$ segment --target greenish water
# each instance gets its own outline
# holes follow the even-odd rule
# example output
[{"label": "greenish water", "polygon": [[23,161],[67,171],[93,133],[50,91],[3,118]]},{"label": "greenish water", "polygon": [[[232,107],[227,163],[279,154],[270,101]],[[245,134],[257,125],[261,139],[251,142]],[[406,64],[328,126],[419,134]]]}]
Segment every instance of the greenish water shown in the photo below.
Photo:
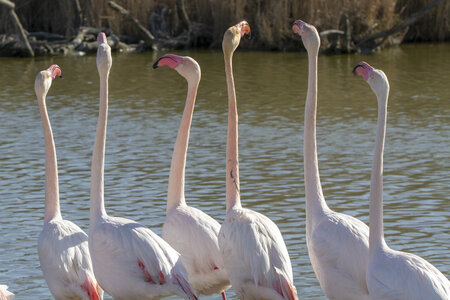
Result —
[{"label": "greenish water", "polygon": [[[357,62],[364,60],[386,72],[391,84],[385,153],[384,198],[385,236],[391,248],[416,253],[431,262],[448,277],[450,273],[450,206],[449,202],[450,166],[450,44],[398,46],[373,55],[319,56],[319,86],[317,132],[320,171],[325,196],[331,209],[352,215],[367,223],[369,182],[375,135],[377,109],[376,98],[363,79],[350,73]],[[87,231],[89,213],[90,162],[98,114],[98,76],[94,56],[26,59],[0,59],[0,223],[0,284],[8,284],[18,299],[52,299],[40,269],[37,253],[37,238],[42,228],[44,203],[44,145],[41,121],[33,88],[36,73],[55,62],[63,68],[64,79],[54,81],[47,99],[58,155],[62,215]],[[307,83],[307,58],[305,53],[244,52],[238,49],[234,57],[234,65],[239,115],[239,142],[242,205],[267,215],[276,222],[283,234],[293,264],[295,284],[302,299],[324,299],[310,264],[305,241],[305,213],[303,171],[303,117]],[[110,215],[126,217],[141,222],[160,235],[165,213],[165,203],[172,150],[184,106],[186,83],[177,73],[167,68],[152,70],[152,63],[163,53],[135,55],[114,55],[110,81],[110,107],[106,151],[105,182],[106,209]],[[190,51],[174,53],[192,56],[202,67],[202,76],[192,124],[186,172],[186,199],[189,204],[199,208],[222,222],[225,214],[225,155],[227,116],[227,96],[222,52]],[[228,290],[228,298],[235,299],[233,291]],[[221,299],[220,295],[201,299]]]}]

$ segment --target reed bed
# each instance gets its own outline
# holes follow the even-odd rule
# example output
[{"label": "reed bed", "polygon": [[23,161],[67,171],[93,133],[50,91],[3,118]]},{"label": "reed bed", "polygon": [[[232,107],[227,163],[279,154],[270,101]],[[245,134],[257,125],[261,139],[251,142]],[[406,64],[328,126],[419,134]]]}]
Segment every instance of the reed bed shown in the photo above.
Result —
[{"label": "reed bed", "polygon": [[[183,1],[190,21],[207,26],[212,33],[212,38],[202,42],[199,46],[216,48],[220,47],[223,31],[244,18],[251,24],[253,39],[243,46],[251,49],[282,50],[293,47],[291,25],[294,20],[300,18],[316,26],[319,31],[342,28],[342,19],[344,14],[349,18],[352,29],[352,39],[357,40],[368,34],[390,28],[408,17],[432,0],[316,0],[224,0],[118,0],[116,2],[127,9],[138,18],[140,22],[151,29],[152,24],[150,19],[153,11],[165,11],[160,17],[167,33],[175,36],[184,30],[178,14],[178,4]],[[107,0],[15,0],[16,10],[24,26],[29,32],[42,31],[71,36],[75,34],[80,25],[108,28],[116,34],[142,38],[141,34],[133,23],[109,8]],[[439,6],[433,9],[423,18],[410,28],[406,36],[406,41],[450,41],[450,1],[443,0]],[[0,7],[0,31],[7,32],[13,30]],[[81,10],[81,16],[77,9],[77,1]]]}]

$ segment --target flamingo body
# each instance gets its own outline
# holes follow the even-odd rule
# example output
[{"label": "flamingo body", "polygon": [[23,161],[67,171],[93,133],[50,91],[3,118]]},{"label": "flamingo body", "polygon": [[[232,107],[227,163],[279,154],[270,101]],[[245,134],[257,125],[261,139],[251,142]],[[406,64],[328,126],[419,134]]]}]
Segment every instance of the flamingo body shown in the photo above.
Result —
[{"label": "flamingo body", "polygon": [[240,299],[297,299],[297,292],[293,282],[292,268],[287,249],[279,229],[270,219],[263,215],[249,209],[242,208],[240,194],[238,152],[238,120],[236,96],[232,68],[232,56],[239,44],[242,36],[251,32],[247,21],[243,21],[229,28],[224,35],[222,45],[224,56],[228,95],[228,125],[226,159],[226,216],[219,233],[219,246],[229,278],[233,288]]},{"label": "flamingo body", "polygon": [[307,244],[310,260],[316,275],[325,294],[330,295],[329,299],[368,299],[368,292],[366,288],[365,276],[368,254],[368,243],[369,229],[364,223],[357,219],[350,216],[329,210],[323,214],[323,217],[315,220],[317,223],[312,226],[307,226]]},{"label": "flamingo body", "polygon": [[219,235],[219,244],[227,271],[232,285],[239,299],[297,299],[296,291],[293,285],[292,268],[286,246],[278,227],[266,216],[248,209],[240,208],[227,212],[226,219],[221,227]]},{"label": "flamingo body", "polygon": [[41,267],[48,286],[52,293],[55,299],[102,299],[102,292],[98,293],[98,286],[93,273],[88,244],[88,236],[75,224],[67,220],[60,219],[46,222],[39,237],[38,244],[38,251]]},{"label": "flamingo body", "polygon": [[375,251],[371,256],[366,279],[370,294],[371,299],[402,300],[420,300],[424,299],[435,300],[439,300],[450,299],[450,282],[437,268],[422,258],[416,255],[391,249],[386,246]]},{"label": "flamingo body", "polygon": [[296,20],[292,29],[301,37],[308,54],[308,90],[305,108],[304,145],[304,166],[306,213],[306,236],[308,251],[312,266],[322,289],[328,299],[340,299],[344,300],[355,299],[370,299],[365,279],[369,256],[369,229],[367,225],[354,217],[333,211],[327,206],[320,181],[317,153],[316,136],[317,90],[317,64],[320,41],[319,35],[315,27],[300,20]]},{"label": "flamingo body", "polygon": [[168,245],[165,241],[143,225],[128,219],[116,217],[105,216],[92,226],[89,244],[93,259],[94,271],[101,286],[116,299],[158,299],[175,294],[191,299],[197,299],[193,296],[188,298],[184,295],[189,293],[190,287],[186,280],[187,276],[186,272],[180,261],[179,254]]},{"label": "flamingo body", "polygon": [[184,205],[176,208],[168,212],[166,218],[163,228],[163,238],[180,253],[182,261],[188,273],[189,281],[198,294],[208,295],[220,292],[230,287],[228,278],[219,249],[218,242],[218,235],[220,228],[220,224],[208,215],[200,210],[190,206]]},{"label": "flamingo body", "polygon": [[46,96],[53,79],[57,76],[61,76],[61,70],[58,65],[53,65],[37,74],[35,82],[35,91],[37,96],[43,124],[46,152],[46,167],[45,202],[44,225],[38,240],[38,251],[41,268],[48,286],[55,299],[74,299],[97,300],[102,299],[103,291],[98,286],[94,276],[88,245],[88,237],[77,225],[67,220],[62,219],[60,210],[58,178],[57,159],[53,135],[46,107]]},{"label": "flamingo body", "polygon": [[207,295],[221,292],[225,300],[224,290],[230,286],[219,249],[217,236],[221,225],[211,217],[198,209],[187,205],[185,200],[184,189],[186,157],[187,153],[189,136],[197,91],[201,76],[201,69],[197,62],[190,57],[183,57],[167,53],[156,61],[153,67],[168,66],[175,70],[187,80],[188,88],[185,106],[173,152],[169,181],[166,215],[166,219],[163,228],[163,238],[176,250],[181,254],[181,259],[187,271],[190,282],[197,293]]},{"label": "flamingo body", "polygon": [[175,250],[161,238],[144,226],[131,220],[123,218],[108,216],[104,206],[104,165],[108,104],[108,81],[110,69],[112,64],[111,49],[107,43],[105,33],[100,33],[98,37],[97,66],[100,79],[100,103],[98,123],[92,159],[91,197],[89,237],[89,249],[91,254],[94,272],[101,286],[115,299],[160,299],[172,295],[177,295],[190,300],[198,300],[187,280],[187,273],[181,262],[179,253]]},{"label": "flamingo body", "polygon": [[383,71],[374,68],[365,62],[360,62],[354,69],[354,73],[362,76],[376,95],[378,104],[378,115],[375,148],[372,167],[370,197],[370,233],[369,262],[366,276],[366,280],[371,300],[408,300],[433,299],[446,300],[450,299],[450,282],[438,269],[422,258],[416,255],[390,249],[386,243],[384,237],[383,212],[383,159],[386,129],[387,109],[387,104],[390,90],[388,78]]},{"label": "flamingo body", "polygon": [[6,285],[0,285],[0,300],[13,300],[14,298],[14,294],[9,291],[8,290],[8,286]]}]

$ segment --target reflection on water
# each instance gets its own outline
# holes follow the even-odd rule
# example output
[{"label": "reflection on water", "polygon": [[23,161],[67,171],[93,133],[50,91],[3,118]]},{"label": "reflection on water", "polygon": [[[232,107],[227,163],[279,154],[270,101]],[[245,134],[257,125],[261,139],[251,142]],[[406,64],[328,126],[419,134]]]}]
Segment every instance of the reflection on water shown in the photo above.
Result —
[{"label": "reflection on water", "polygon": [[[368,56],[354,55],[319,58],[318,148],[321,177],[325,195],[331,208],[357,217],[367,223],[369,181],[376,126],[376,98],[362,79],[351,75],[353,66],[362,59],[384,70],[390,80],[391,87],[385,155],[384,193],[385,197],[385,235],[392,248],[412,252],[426,258],[448,276],[450,272],[449,231],[449,202],[450,136],[449,67],[450,59],[450,45],[407,45]],[[63,68],[64,80],[55,80],[48,96],[48,109],[54,132],[59,166],[62,215],[87,230],[89,211],[90,164],[98,111],[98,77],[94,56],[74,58],[1,59],[0,118],[0,199],[2,207],[0,211],[0,283],[9,285],[20,299],[52,299],[40,269],[37,253],[37,238],[42,228],[44,201],[44,144],[40,117],[33,89],[36,73],[55,62]],[[265,214],[277,223],[284,236],[293,263],[295,284],[302,299],[324,298],[310,265],[305,242],[305,226],[303,168],[303,115],[307,81],[307,56],[303,53],[258,53],[238,51],[234,57],[234,64],[239,116],[239,135],[242,201],[244,206]],[[163,68],[155,71],[151,67],[157,55],[115,55],[110,80],[110,108],[107,139],[105,175],[105,197],[108,214],[135,219],[160,234],[164,220],[167,184],[173,146],[185,100],[186,82],[176,72]],[[186,170],[186,196],[188,203],[201,209],[222,222],[225,214],[225,158],[227,101],[222,52],[192,51],[177,53],[194,57],[201,64],[203,77],[200,86],[192,126]],[[218,295],[201,299],[219,299]]]}]

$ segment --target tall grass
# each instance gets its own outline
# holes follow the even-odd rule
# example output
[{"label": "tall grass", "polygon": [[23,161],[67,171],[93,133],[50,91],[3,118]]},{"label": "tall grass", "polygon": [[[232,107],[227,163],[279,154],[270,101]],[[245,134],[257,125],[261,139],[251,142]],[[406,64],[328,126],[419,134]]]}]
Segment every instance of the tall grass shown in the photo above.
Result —
[{"label": "tall grass", "polygon": [[[447,0],[443,0],[437,8],[432,10],[423,18],[416,23],[409,31],[406,38],[411,41],[450,41],[450,1]],[[432,1],[429,0],[398,0],[396,4],[396,13],[402,18],[406,18]]]},{"label": "tall grass", "polygon": [[[225,29],[243,19],[251,24],[253,39],[244,47],[256,49],[287,49],[293,47],[291,25],[294,20],[300,18],[316,26],[319,31],[340,28],[343,14],[347,15],[351,23],[353,40],[358,40],[364,35],[389,28],[403,20],[432,0],[425,0],[278,0],[186,0],[186,9],[191,22],[205,24],[211,29],[213,38],[209,43],[209,47],[220,47],[222,36]],[[82,24],[95,27],[106,27],[118,35],[124,34],[129,36],[142,37],[134,24],[108,7],[107,0],[79,0],[82,10],[83,20],[80,19],[76,9],[75,0],[15,0],[17,13],[27,31],[45,31],[70,36],[76,33],[77,28]],[[450,1],[443,0],[439,7],[433,10],[424,18],[410,28],[407,38],[412,41],[450,41]],[[150,28],[150,15],[157,6],[165,5],[169,10],[167,21],[169,34],[177,34],[180,30],[180,21],[177,15],[177,0],[115,0],[121,5],[126,8],[139,19],[141,23]],[[11,30],[11,26],[1,12],[0,30],[7,32]]]}]

